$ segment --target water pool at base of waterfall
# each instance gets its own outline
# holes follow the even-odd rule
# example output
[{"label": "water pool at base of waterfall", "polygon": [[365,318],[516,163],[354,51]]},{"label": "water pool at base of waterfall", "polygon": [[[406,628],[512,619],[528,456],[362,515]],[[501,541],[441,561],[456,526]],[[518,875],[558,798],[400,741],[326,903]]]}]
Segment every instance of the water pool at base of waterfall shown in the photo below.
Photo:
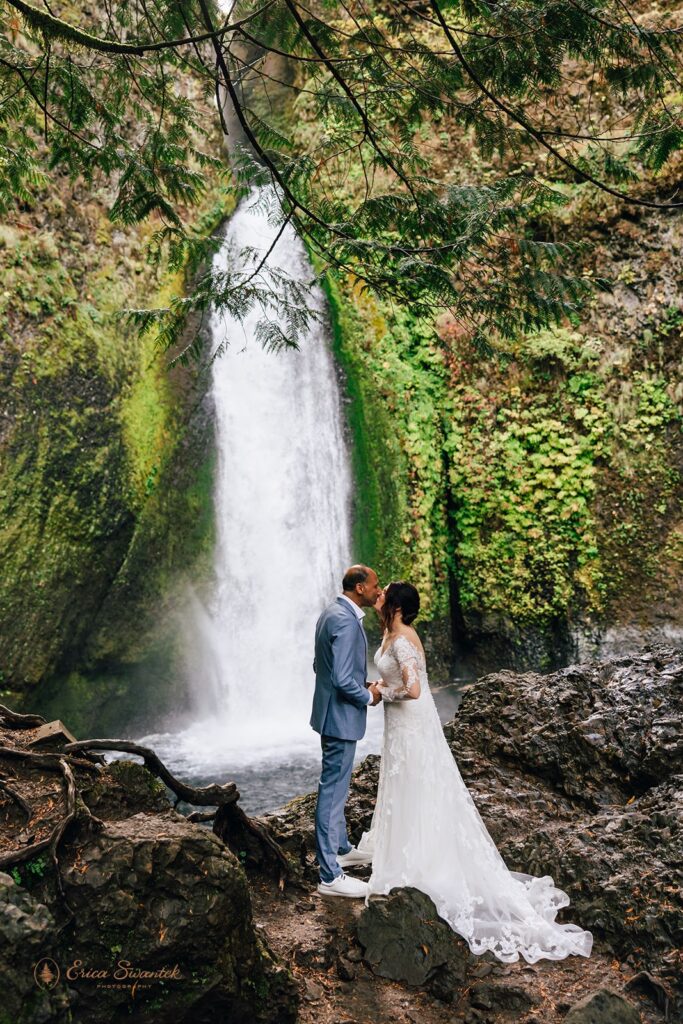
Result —
[{"label": "water pool at base of waterfall", "polygon": [[[220,746],[221,724],[213,723],[213,735],[209,734],[207,742],[201,743],[202,733],[209,727],[207,723],[196,723],[187,730],[174,733],[149,734],[136,740],[144,746],[151,746],[173,774],[186,783],[197,786],[234,781],[240,793],[240,804],[247,813],[255,815],[276,811],[294,797],[316,791],[320,769],[320,738],[309,728],[299,731],[296,736],[273,737],[270,743],[237,745],[230,750],[225,735]],[[368,710],[368,723],[365,737],[357,745],[356,764],[369,754],[378,754],[381,750],[383,730],[383,710],[380,706]],[[433,689],[441,721],[445,723],[453,717],[460,702],[461,693],[458,684]],[[115,758],[132,757],[125,754],[115,754]]]}]

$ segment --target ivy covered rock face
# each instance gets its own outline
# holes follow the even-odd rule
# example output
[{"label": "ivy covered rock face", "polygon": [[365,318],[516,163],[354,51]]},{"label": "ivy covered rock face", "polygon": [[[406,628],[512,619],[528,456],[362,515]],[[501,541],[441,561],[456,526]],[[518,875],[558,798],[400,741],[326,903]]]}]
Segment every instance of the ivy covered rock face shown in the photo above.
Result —
[{"label": "ivy covered rock face", "polygon": [[[491,329],[485,347],[474,345],[465,324],[448,312],[425,318],[408,306],[386,303],[349,281],[330,289],[338,355],[349,379],[350,417],[357,463],[356,543],[385,578],[410,578],[424,595],[423,623],[451,618],[460,675],[503,666],[551,670],[591,651],[614,628],[637,646],[643,631],[683,632],[681,514],[683,431],[683,315],[680,298],[680,262],[683,249],[683,219],[680,212],[636,211],[580,186],[564,183],[565,208],[544,215],[535,229],[546,237],[585,245],[576,265],[586,276],[610,280],[611,291],[600,291],[561,325],[503,336]],[[443,132],[426,135],[419,145],[440,151],[448,175],[459,181],[496,175],[495,165],[483,162],[469,139]]]},{"label": "ivy covered rock face", "polygon": [[[370,551],[384,578],[409,578],[423,594],[422,623],[451,617],[461,671],[482,671],[493,664],[548,669],[560,667],[611,626],[646,630],[667,625],[681,631],[680,458],[683,443],[679,370],[683,317],[675,304],[665,310],[644,301],[624,315],[602,299],[581,328],[557,328],[497,343],[489,354],[478,353],[447,316],[435,324],[416,319],[407,309],[387,309],[352,290],[334,292],[339,356],[350,380],[350,406],[358,473],[365,483],[356,492],[357,545]],[[675,272],[672,264],[659,264],[660,281]]]}]

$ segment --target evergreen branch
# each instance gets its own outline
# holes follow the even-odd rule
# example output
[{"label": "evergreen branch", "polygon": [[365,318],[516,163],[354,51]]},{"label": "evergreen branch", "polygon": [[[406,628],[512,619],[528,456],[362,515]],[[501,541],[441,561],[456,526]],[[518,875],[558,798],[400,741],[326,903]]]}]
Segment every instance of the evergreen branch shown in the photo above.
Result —
[{"label": "evergreen branch", "polygon": [[642,199],[614,188],[578,166],[566,157],[547,141],[542,131],[534,127],[524,116],[497,97],[484,83],[465,56],[456,39],[451,28],[447,25],[436,0],[428,0],[450,44],[457,59],[473,83],[494,105],[519,125],[533,138],[562,164],[582,179],[590,182],[603,191],[623,201],[638,205],[656,209],[683,208],[683,202],[675,202],[661,203],[651,200]]},{"label": "evergreen branch", "polygon": [[247,24],[274,4],[276,0],[267,0],[266,4],[240,21],[226,24],[220,29],[197,36],[190,36],[185,38],[145,43],[124,43],[99,37],[73,26],[52,14],[37,8],[23,0],[5,0],[6,3],[18,10],[32,27],[40,30],[51,36],[80,45],[87,49],[114,55],[128,55],[141,56],[149,52],[172,49],[208,41],[216,35],[221,39],[225,34],[237,30],[242,24]]},{"label": "evergreen branch", "polygon": [[16,73],[21,79],[25,89],[42,112],[46,120],[48,119],[88,147],[100,153],[101,151],[100,147],[76,131],[69,125],[64,122],[50,111],[44,102],[31,86],[31,78],[27,79],[23,72],[18,66],[14,65],[0,57],[0,65],[1,65]]},{"label": "evergreen branch", "polygon": [[366,111],[362,108],[353,91],[348,85],[339,71],[312,35],[304,21],[301,17],[295,3],[290,0],[285,0],[286,5],[292,14],[300,29],[314,51],[325,64],[332,76],[348,98],[361,119],[366,134],[378,154],[410,191],[414,201],[418,204],[417,197],[414,192],[412,184],[395,162],[384,150],[380,144]]}]

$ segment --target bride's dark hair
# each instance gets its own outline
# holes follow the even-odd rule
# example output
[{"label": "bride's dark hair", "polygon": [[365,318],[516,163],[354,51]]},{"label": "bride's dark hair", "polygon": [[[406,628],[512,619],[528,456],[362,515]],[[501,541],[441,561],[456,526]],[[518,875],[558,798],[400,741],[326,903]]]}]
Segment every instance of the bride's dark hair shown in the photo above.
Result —
[{"label": "bride's dark hair", "polygon": [[396,613],[400,608],[403,624],[410,625],[418,615],[420,607],[420,600],[418,591],[412,584],[402,581],[396,581],[389,584],[386,590],[384,606],[378,612],[383,625],[386,629],[390,630]]}]

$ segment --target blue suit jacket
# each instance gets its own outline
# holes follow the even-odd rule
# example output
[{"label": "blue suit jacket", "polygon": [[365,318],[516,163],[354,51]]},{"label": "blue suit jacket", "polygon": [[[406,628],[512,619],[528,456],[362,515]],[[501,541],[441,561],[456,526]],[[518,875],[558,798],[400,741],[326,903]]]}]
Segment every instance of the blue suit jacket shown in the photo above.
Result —
[{"label": "blue suit jacket", "polygon": [[347,602],[339,596],[320,616],[316,625],[314,670],[316,674],[315,690],[310,723],[314,731],[346,740],[359,740],[364,736],[366,725],[366,709],[372,698],[366,686],[367,640],[361,622]]}]

